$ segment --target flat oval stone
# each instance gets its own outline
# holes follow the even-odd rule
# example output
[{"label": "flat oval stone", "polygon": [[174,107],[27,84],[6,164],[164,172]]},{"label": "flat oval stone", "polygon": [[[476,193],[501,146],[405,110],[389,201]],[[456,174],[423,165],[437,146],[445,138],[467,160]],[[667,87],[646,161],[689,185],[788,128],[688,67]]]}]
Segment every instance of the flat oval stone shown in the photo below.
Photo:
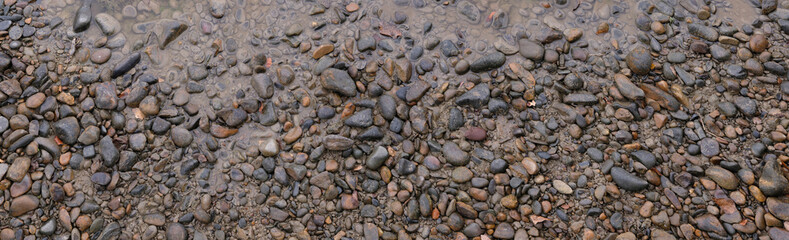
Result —
[{"label": "flat oval stone", "polygon": [[114,78],[121,76],[129,71],[133,68],[140,62],[141,56],[139,52],[135,52],[127,56],[118,62],[114,69],[113,69],[111,77]]},{"label": "flat oval stone", "polygon": [[24,195],[11,200],[10,211],[10,216],[16,217],[20,216],[37,208],[39,204],[39,200],[36,196],[30,195]]},{"label": "flat oval stone", "polygon": [[94,51],[91,56],[90,59],[93,63],[100,64],[106,63],[110,58],[111,56],[111,50],[106,48],[101,48]]},{"label": "flat oval stone", "polygon": [[459,183],[464,183],[470,181],[473,176],[473,172],[467,168],[465,167],[457,167],[452,171],[451,176],[454,182]]},{"label": "flat oval stone", "polygon": [[499,52],[494,52],[481,57],[474,61],[470,65],[470,70],[474,72],[482,72],[492,70],[497,68],[501,66],[505,63],[506,59],[504,54]]},{"label": "flat oval stone", "polygon": [[647,188],[649,184],[647,181],[636,176],[619,167],[613,167],[610,172],[611,175],[615,183],[621,188],[626,190],[635,192],[640,191]]},{"label": "flat oval stone", "polygon": [[349,149],[353,146],[354,142],[353,140],[339,135],[329,135],[325,137],[324,138],[324,146],[329,150],[336,151],[340,151]]},{"label": "flat oval stone", "polygon": [[469,161],[468,154],[459,148],[459,146],[453,142],[449,141],[444,144],[442,148],[442,152],[448,163],[457,166],[462,166],[467,165]]},{"label": "flat oval stone", "polygon": [[465,136],[466,139],[474,141],[481,141],[485,139],[486,137],[486,132],[484,129],[477,127],[471,127],[466,131]]},{"label": "flat oval stone", "polygon": [[733,190],[737,189],[739,181],[735,174],[721,167],[717,166],[713,166],[706,169],[705,172],[706,176],[714,181],[720,186],[725,189],[729,190]]},{"label": "flat oval stone", "polygon": [[615,74],[614,79],[615,85],[621,94],[625,97],[632,100],[639,100],[644,99],[645,95],[644,91],[638,87],[628,78],[622,74]]}]

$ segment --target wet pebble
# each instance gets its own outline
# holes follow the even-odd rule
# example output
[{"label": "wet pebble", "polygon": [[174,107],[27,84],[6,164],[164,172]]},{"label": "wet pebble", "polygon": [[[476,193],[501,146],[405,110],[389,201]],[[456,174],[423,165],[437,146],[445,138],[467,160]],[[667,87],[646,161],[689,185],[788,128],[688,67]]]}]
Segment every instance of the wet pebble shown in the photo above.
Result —
[{"label": "wet pebble", "polygon": [[708,41],[712,41],[713,42],[717,40],[719,35],[718,31],[716,29],[696,23],[691,23],[693,24],[688,24],[688,32],[693,35],[704,39]]},{"label": "wet pebble", "polygon": [[754,34],[750,39],[749,43],[749,47],[753,52],[760,53],[766,50],[769,44],[769,43],[765,35],[761,34]]},{"label": "wet pebble", "polygon": [[758,181],[758,186],[762,193],[766,196],[780,196],[788,192],[789,192],[789,182],[782,173],[781,167],[774,156],[767,156],[765,164],[761,175]]},{"label": "wet pebble", "polygon": [[98,13],[94,18],[96,23],[100,28],[105,35],[111,36],[117,33],[121,30],[121,25],[119,21],[112,16],[106,13]]},{"label": "wet pebble", "polygon": [[135,52],[125,57],[119,61],[113,69],[111,77],[114,78],[118,77],[126,73],[136,66],[140,61],[141,57],[140,53],[139,52]]},{"label": "wet pebble", "polygon": [[107,63],[106,62],[110,59],[111,55],[111,51],[108,49],[104,48],[101,48],[96,50],[92,53],[90,60],[94,63],[99,64]]},{"label": "wet pebble", "polygon": [[356,95],[356,86],[354,82],[350,77],[346,71],[338,70],[340,69],[329,68],[322,73],[320,79],[322,84],[324,88],[334,91],[345,96],[351,97]]},{"label": "wet pebble", "polygon": [[90,25],[92,18],[92,13],[90,7],[92,2],[86,1],[82,3],[79,9],[78,9],[74,18],[73,26],[73,30],[75,33],[79,33],[88,29]]},{"label": "wet pebble", "polygon": [[627,65],[633,73],[641,75],[647,74],[650,71],[652,63],[652,57],[649,52],[645,47],[639,46],[629,52],[625,59]]},{"label": "wet pebble", "polygon": [[526,39],[520,39],[519,42],[519,53],[524,57],[531,60],[538,61],[542,60],[545,53],[544,47],[540,44],[536,42]]},{"label": "wet pebble", "polygon": [[189,131],[184,128],[180,127],[176,127],[172,129],[171,130],[171,138],[174,144],[179,147],[188,147],[191,143],[193,139],[192,135]]},{"label": "wet pebble", "polygon": [[473,61],[470,65],[470,70],[474,72],[480,72],[492,70],[497,68],[503,65],[506,59],[504,54],[499,52],[494,52],[481,57]]},{"label": "wet pebble", "polygon": [[714,181],[721,187],[728,190],[732,190],[737,189],[738,185],[738,178],[734,174],[727,170],[718,166],[714,166],[706,169],[705,174]]}]

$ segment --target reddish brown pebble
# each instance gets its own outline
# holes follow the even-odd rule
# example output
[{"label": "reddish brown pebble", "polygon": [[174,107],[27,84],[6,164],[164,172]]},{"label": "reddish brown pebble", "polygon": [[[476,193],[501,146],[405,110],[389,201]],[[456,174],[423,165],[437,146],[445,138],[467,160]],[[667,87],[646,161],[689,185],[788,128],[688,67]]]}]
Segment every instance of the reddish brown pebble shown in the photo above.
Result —
[{"label": "reddish brown pebble", "polygon": [[471,127],[466,131],[465,136],[466,139],[474,141],[481,141],[485,139],[486,137],[486,132],[484,129],[477,127]]},{"label": "reddish brown pebble", "polygon": [[346,6],[346,10],[349,12],[354,12],[358,10],[359,9],[359,5],[356,3],[351,3]]}]

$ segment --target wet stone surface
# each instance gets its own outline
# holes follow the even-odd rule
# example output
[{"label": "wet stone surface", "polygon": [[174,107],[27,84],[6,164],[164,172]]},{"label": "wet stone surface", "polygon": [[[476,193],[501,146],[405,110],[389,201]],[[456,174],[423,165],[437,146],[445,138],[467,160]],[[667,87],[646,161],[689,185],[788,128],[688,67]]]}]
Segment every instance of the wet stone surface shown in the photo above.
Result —
[{"label": "wet stone surface", "polygon": [[738,1],[664,0],[618,1],[426,1],[422,0],[322,1],[5,0],[0,17],[0,217],[0,240],[16,239],[530,239],[789,239],[789,192],[787,142],[789,124],[786,39],[789,33],[789,0]]}]

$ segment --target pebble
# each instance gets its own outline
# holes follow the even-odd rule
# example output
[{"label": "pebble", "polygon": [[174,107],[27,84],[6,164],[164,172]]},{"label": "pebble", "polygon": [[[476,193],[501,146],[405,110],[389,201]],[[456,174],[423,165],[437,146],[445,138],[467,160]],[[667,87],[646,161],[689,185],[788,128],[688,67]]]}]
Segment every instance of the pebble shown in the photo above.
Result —
[{"label": "pebble", "polygon": [[647,168],[652,168],[657,165],[657,162],[655,156],[650,152],[644,150],[640,150],[632,153],[631,152],[631,156],[642,164]]},{"label": "pebble", "polygon": [[462,94],[460,97],[456,98],[455,103],[462,106],[471,106],[477,108],[479,108],[487,104],[490,99],[490,90],[487,84],[479,84],[470,90]]},{"label": "pebble", "polygon": [[647,74],[651,69],[652,61],[652,57],[650,54],[649,50],[642,46],[638,46],[632,50],[628,53],[625,59],[627,65],[631,71],[636,74],[643,75]]},{"label": "pebble", "polygon": [[23,215],[39,207],[39,200],[36,196],[30,195],[22,195],[22,196],[15,198],[11,200],[10,208],[10,212],[9,212],[12,217],[18,217]]},{"label": "pebble", "polygon": [[680,52],[672,52],[667,55],[667,60],[672,63],[684,63],[686,60],[686,56],[684,53]]},{"label": "pebble", "polygon": [[118,62],[113,69],[111,76],[111,78],[116,78],[126,73],[132,69],[140,62],[141,56],[139,52],[135,52],[125,57]]},{"label": "pebble", "polygon": [[18,157],[12,160],[14,161],[10,165],[5,172],[5,177],[10,180],[16,182],[20,182],[26,176],[31,165],[31,159],[27,157]]},{"label": "pebble", "polygon": [[706,169],[705,172],[706,176],[710,178],[714,181],[721,187],[728,190],[733,190],[737,189],[739,181],[737,177],[731,172],[725,169],[718,166],[713,166]]},{"label": "pebble", "polygon": [[360,203],[358,199],[355,194],[342,194],[341,197],[340,204],[341,202],[342,209],[349,210],[353,210],[358,208]]},{"label": "pebble", "polygon": [[486,137],[486,132],[484,129],[477,127],[471,127],[466,131],[465,136],[466,139],[474,141],[481,141],[485,139]]},{"label": "pebble", "polygon": [[[172,42],[180,36],[188,27],[186,24],[180,21],[168,19],[166,19],[159,22],[159,24],[161,27],[161,31],[159,34],[160,38],[159,49],[163,50]],[[124,16],[131,17],[137,15],[136,11],[132,6],[124,7],[123,12]]]},{"label": "pebble", "polygon": [[94,16],[95,21],[105,35],[110,36],[114,35],[116,33],[120,32],[121,28],[120,22],[112,16],[106,13],[99,13]]},{"label": "pebble", "polygon": [[164,215],[163,215],[159,213],[151,213],[153,214],[148,214],[143,216],[143,222],[156,226],[160,226],[158,227],[164,226],[166,220]]},{"label": "pebble", "polygon": [[355,113],[349,117],[345,119],[344,124],[351,127],[365,128],[373,125],[372,109],[365,109]]},{"label": "pebble", "polygon": [[329,90],[334,91],[345,96],[351,97],[356,95],[356,87],[354,81],[350,77],[346,71],[339,70],[339,69],[330,68],[322,72],[320,80],[323,87]]},{"label": "pebble", "polygon": [[357,49],[361,52],[369,51],[377,49],[376,48],[377,43],[375,39],[376,38],[371,37],[361,37],[357,42]]},{"label": "pebble", "polygon": [[788,192],[789,192],[789,180],[786,179],[781,170],[781,167],[774,157],[766,157],[765,160],[766,160],[760,177],[758,181],[758,186],[762,193],[766,196],[781,196]]},{"label": "pebble", "polygon": [[95,50],[91,56],[90,60],[94,63],[97,64],[102,64],[107,62],[111,57],[111,50],[110,50],[106,48],[102,48]]},{"label": "pebble", "polygon": [[766,50],[769,44],[769,43],[765,35],[761,34],[755,34],[751,36],[749,43],[749,47],[751,51],[758,53],[760,53]]},{"label": "pebble", "polygon": [[225,0],[208,0],[210,12],[213,17],[216,18],[222,18],[225,14],[227,6],[227,1]]},{"label": "pebble", "polygon": [[171,138],[174,144],[179,147],[188,147],[191,143],[193,139],[192,135],[189,131],[184,128],[180,127],[176,127],[172,129],[171,130]]},{"label": "pebble", "polygon": [[464,166],[469,163],[469,158],[467,153],[460,149],[456,143],[452,142],[446,142],[442,147],[441,151],[446,159],[447,163],[449,163],[455,166]]},{"label": "pebble", "polygon": [[573,193],[573,189],[566,183],[560,180],[553,180],[553,187],[560,193],[568,195]]},{"label": "pebble", "polygon": [[7,31],[11,26],[13,22],[9,20],[2,20],[4,21],[0,21],[0,31]]},{"label": "pebble", "polygon": [[268,75],[264,74],[255,74],[250,82],[252,87],[260,98],[267,99],[272,97],[274,93],[274,86],[273,82]]},{"label": "pebble", "polygon": [[48,236],[54,234],[56,230],[57,226],[56,224],[57,224],[54,219],[51,219],[44,224],[39,231],[40,234]]},{"label": "pebble", "polygon": [[544,47],[539,43],[526,39],[520,39],[519,42],[519,53],[524,57],[531,60],[536,61],[541,61],[545,53]]},{"label": "pebble", "polygon": [[519,49],[519,47],[511,36],[506,37],[502,36],[498,37],[494,43],[494,48],[500,52],[506,55],[512,55],[518,53]]},{"label": "pebble", "polygon": [[598,101],[597,97],[591,94],[583,93],[573,93],[565,96],[563,100],[565,103],[583,105],[593,105],[598,103]]},{"label": "pebble", "polygon": [[84,31],[88,29],[92,20],[91,1],[84,1],[76,13],[73,24],[73,30],[76,34]]},{"label": "pebble", "polygon": [[184,240],[188,238],[189,236],[187,231],[183,225],[179,223],[171,223],[167,225],[165,234],[165,238],[168,240]]},{"label": "pebble", "polygon": [[339,151],[346,150],[352,147],[354,143],[354,141],[348,138],[342,136],[336,135],[329,135],[324,138],[324,145],[328,150]]},{"label": "pebble", "polygon": [[453,181],[457,183],[464,183],[470,181],[473,176],[473,173],[468,168],[464,167],[457,167],[452,171],[451,176]]},{"label": "pebble", "polygon": [[104,166],[111,167],[117,163],[119,159],[119,152],[112,139],[108,136],[104,136],[98,143],[98,149],[99,153],[103,160]]},{"label": "pebble", "polygon": [[649,184],[644,180],[634,175],[619,167],[613,167],[610,172],[613,179],[617,186],[628,191],[637,192],[647,188]]},{"label": "pebble", "polygon": [[494,231],[493,236],[494,237],[500,239],[513,239],[515,236],[515,231],[513,227],[508,223],[505,222],[498,225]]},{"label": "pebble", "polygon": [[747,97],[738,96],[734,98],[734,103],[738,110],[746,116],[753,116],[757,114],[757,105],[756,101],[752,99]]},{"label": "pebble", "polygon": [[690,23],[692,24],[688,24],[688,32],[693,35],[704,39],[708,41],[715,42],[718,38],[719,34],[714,28],[705,26],[697,23]]},{"label": "pebble", "polygon": [[505,63],[506,59],[504,54],[499,52],[495,52],[488,54],[477,59],[470,63],[470,70],[473,72],[478,72],[489,71],[497,68],[501,66]]},{"label": "pebble", "polygon": [[417,81],[409,86],[406,93],[405,100],[408,102],[418,102],[430,89],[430,85],[427,83],[423,81]]},{"label": "pebble", "polygon": [[203,66],[199,65],[192,65],[188,67],[187,68],[187,75],[188,73],[190,79],[195,81],[199,81],[204,79],[207,78],[208,74],[209,74],[207,69]]},{"label": "pebble", "polygon": [[383,146],[378,146],[370,155],[367,160],[366,166],[371,169],[376,170],[380,168],[385,162],[389,157],[389,153],[386,148],[382,147]]},{"label": "pebble", "polygon": [[731,57],[731,52],[717,44],[713,44],[709,49],[710,54],[711,54],[714,59],[722,62],[725,61],[729,60]]},{"label": "pebble", "polygon": [[79,136],[80,126],[79,128],[79,123],[76,118],[72,117],[66,117],[68,118],[63,118],[54,123],[54,127],[55,133],[58,137],[64,143],[68,144],[72,144],[76,143]]},{"label": "pebble", "polygon": [[695,220],[699,229],[704,231],[711,232],[715,233],[721,236],[726,236],[727,234],[725,230],[719,220],[714,216],[710,214],[705,214],[695,218]]},{"label": "pebble", "polygon": [[639,16],[635,19],[635,23],[637,28],[643,31],[648,31],[651,29],[651,25],[652,21],[651,20],[648,16],[643,14],[639,14]]},{"label": "pebble", "polygon": [[111,180],[111,176],[107,173],[103,172],[96,172],[98,173],[94,173],[91,177],[91,180],[92,182],[100,185],[105,186],[109,184]]},{"label": "pebble", "polygon": [[710,138],[706,138],[699,141],[700,150],[701,149],[702,154],[707,157],[712,157],[718,155],[720,152],[719,144],[718,143],[715,139]]},{"label": "pebble", "polygon": [[334,51],[334,45],[328,44],[323,44],[316,48],[317,49],[313,52],[313,56],[312,57],[317,60],[326,55]]},{"label": "pebble", "polygon": [[568,42],[574,42],[580,39],[583,35],[583,30],[579,28],[572,28],[564,30],[564,35]]},{"label": "pebble", "polygon": [[490,164],[490,172],[493,173],[501,173],[505,172],[508,167],[508,163],[505,160],[501,159],[494,159]]},{"label": "pebble", "polygon": [[364,223],[364,228],[363,233],[364,231],[364,239],[367,240],[377,240],[379,239],[378,228],[372,223],[366,223],[365,225]]},{"label": "pebble", "polygon": [[17,26],[12,26],[8,31],[8,37],[13,40],[17,40],[21,39],[23,35],[23,31],[21,27]]},{"label": "pebble", "polygon": [[123,7],[122,12],[124,18],[136,18],[138,13],[137,14],[137,10],[134,6],[130,5],[127,5]]},{"label": "pebble", "polygon": [[644,99],[645,95],[644,91],[636,86],[632,81],[625,76],[621,74],[614,75],[615,85],[622,95],[632,100],[637,100]]},{"label": "pebble", "polygon": [[726,72],[731,76],[735,78],[742,79],[748,76],[745,68],[744,67],[740,65],[731,64],[726,66]]}]

